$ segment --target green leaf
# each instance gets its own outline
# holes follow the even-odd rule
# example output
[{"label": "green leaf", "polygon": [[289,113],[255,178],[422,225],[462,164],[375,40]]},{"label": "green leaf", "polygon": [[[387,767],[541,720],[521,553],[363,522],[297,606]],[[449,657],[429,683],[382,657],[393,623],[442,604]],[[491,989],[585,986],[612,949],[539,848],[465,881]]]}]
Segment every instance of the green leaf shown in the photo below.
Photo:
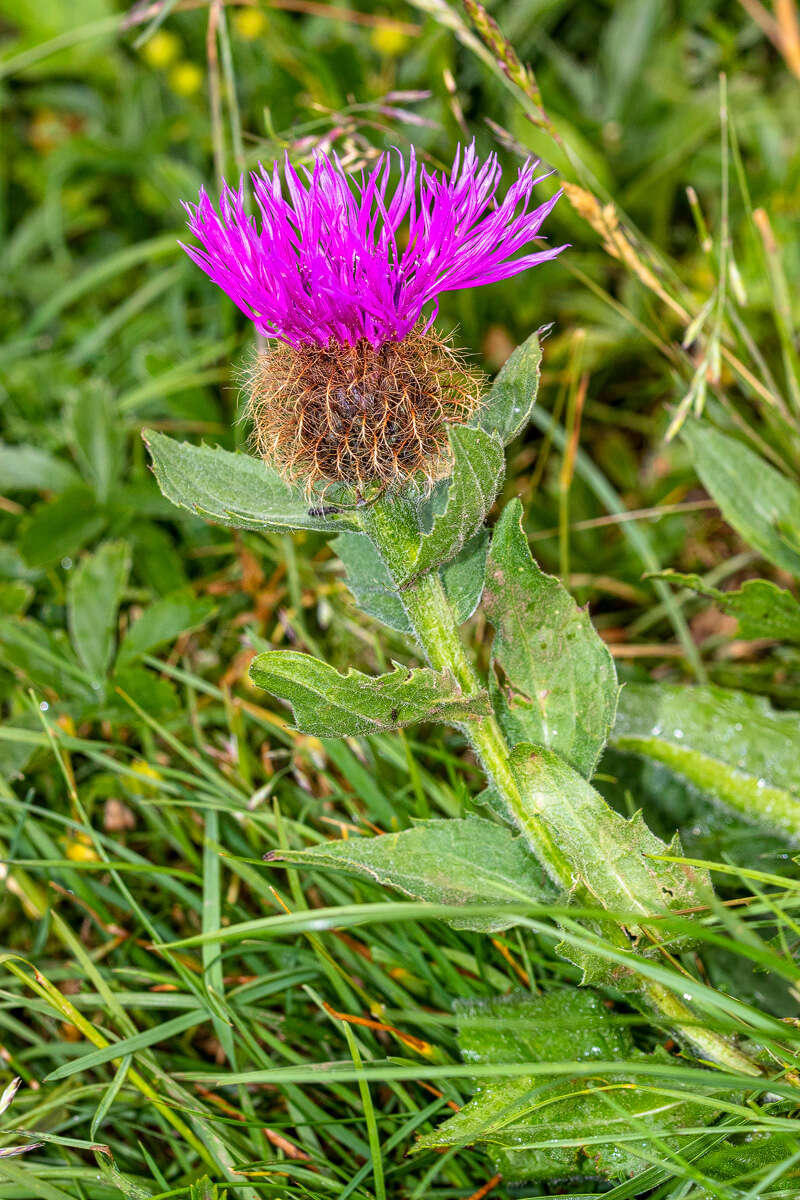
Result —
[{"label": "green leaf", "polygon": [[27,609],[34,595],[34,589],[32,585],[23,580],[15,580],[6,582],[0,582],[0,615],[5,616],[19,614]]},{"label": "green leaf", "polygon": [[492,651],[491,694],[499,720],[511,745],[526,741],[553,749],[587,777],[592,774],[614,721],[618,692],[615,668],[609,651],[592,626],[587,610],[579,608],[558,580],[543,573],[532,558],[521,523],[522,507],[515,499],[504,509],[494,531],[487,561],[484,608],[496,632]]},{"label": "green leaf", "polygon": [[[400,633],[410,634],[412,630],[400,597],[387,568],[372,542],[366,536],[352,533],[341,533],[330,544],[345,566],[347,584],[356,602],[365,613]],[[466,544],[458,555],[442,567],[440,572],[447,597],[452,605],[458,624],[468,620],[478,605],[483,588],[485,562],[488,543],[488,531],[482,530]]]},{"label": "green leaf", "polygon": [[213,601],[207,598],[195,597],[190,590],[184,589],[163,597],[147,607],[141,615],[129,628],[120,646],[116,662],[117,669],[131,664],[143,656],[165,644],[170,643],[181,634],[199,627],[211,617],[216,607]]},{"label": "green leaf", "polygon": [[77,655],[95,686],[99,686],[104,679],[113,657],[119,606],[130,568],[130,549],[126,542],[107,542],[93,554],[85,557],[74,570],[68,583],[68,605],[67,616],[71,639]]},{"label": "green leaf", "polygon": [[86,478],[92,482],[98,500],[102,505],[107,502],[122,467],[124,444],[124,433],[107,388],[101,385],[84,387],[76,396],[70,410],[71,435],[76,456],[82,467]]},{"label": "green leaf", "polygon": [[456,556],[442,567],[440,572],[446,595],[453,609],[457,624],[462,624],[472,616],[480,602],[483,593],[485,576],[485,567],[489,543],[489,531],[482,529],[473,536]]},{"label": "green leaf", "polygon": [[43,572],[40,568],[32,568],[26,563],[17,546],[7,542],[0,541],[0,578],[7,580],[22,580],[33,583],[42,576]]},{"label": "green leaf", "polygon": [[221,449],[178,442],[158,432],[145,430],[142,435],[150,452],[157,481],[164,495],[176,505],[222,525],[255,530],[268,528],[285,530],[304,529],[327,531],[358,527],[350,514],[317,515],[302,491],[287,484],[261,460],[246,454],[234,453]]},{"label": "green leaf", "polygon": [[49,1082],[54,1082],[81,1072],[89,1071],[118,1057],[123,1059],[126,1054],[134,1054],[160,1042],[167,1042],[178,1035],[203,1024],[208,1018],[207,1010],[198,1006],[169,1020],[139,1031],[112,1043],[91,1049],[59,1065],[44,1078]]},{"label": "green leaf", "polygon": [[345,567],[347,584],[358,606],[368,615],[400,633],[411,634],[411,626],[399,595],[393,583],[387,567],[374,545],[366,535],[347,532],[339,534],[331,543],[331,547]]},{"label": "green leaf", "polygon": [[144,580],[153,592],[163,595],[188,587],[188,578],[179,554],[172,539],[162,527],[151,522],[137,522],[129,533],[133,544],[134,568],[140,580]]},{"label": "green leaf", "polygon": [[702,423],[693,422],[685,431],[703,485],[717,503],[725,519],[747,543],[775,565],[800,577],[800,488],[741,442]]},{"label": "green leaf", "polygon": [[497,436],[468,426],[450,426],[448,432],[454,463],[444,510],[433,514],[430,530],[422,534],[416,558],[405,582],[424,572],[438,567],[454,558],[481,527],[502,482],[505,462],[502,444]]},{"label": "green leaf", "polygon": [[89,488],[79,484],[64,491],[55,500],[36,506],[19,539],[19,548],[26,562],[33,567],[49,566],[76,554],[88,543],[98,536],[106,524],[106,517],[98,508],[96,497]]},{"label": "green leaf", "polygon": [[666,570],[649,577],[659,578],[691,589],[713,600],[722,611],[736,617],[739,623],[737,632],[739,637],[745,640],[767,638],[800,644],[800,605],[791,592],[763,579],[747,580],[739,590],[721,591],[708,584],[698,575]]},{"label": "green leaf", "polygon": [[[126,696],[151,717],[165,715],[175,710],[178,705],[178,696],[174,685],[171,681],[140,665],[125,665],[113,674],[107,697],[100,709],[101,718],[122,722],[126,725],[142,723],[142,718],[128,702]],[[114,693],[118,687],[125,696]]]},{"label": "green leaf", "polygon": [[447,672],[437,672],[427,668],[411,668],[396,664],[393,673],[372,677],[351,668],[345,675],[313,656],[291,651],[269,651],[256,656],[250,668],[250,676],[255,684],[291,703],[297,728],[303,733],[320,737],[343,737],[388,731],[421,721],[457,722],[466,718],[489,715],[491,710],[485,692],[465,697],[454,678]]},{"label": "green leaf", "polygon": [[[39,714],[25,713],[10,720],[5,718],[2,725],[2,738],[0,738],[0,778],[9,782],[21,780],[28,765],[39,747],[25,735],[41,735],[42,729]],[[14,739],[18,732],[19,740]],[[3,631],[0,627],[0,639]]]},{"label": "green leaf", "polygon": [[[491,1154],[496,1168],[508,1182],[567,1179],[573,1177],[625,1178],[639,1171],[655,1154],[663,1154],[663,1140],[678,1150],[682,1142],[670,1140],[670,1135],[683,1127],[708,1123],[716,1115],[713,1107],[674,1094],[678,1089],[670,1083],[668,1093],[636,1077],[636,1065],[662,1057],[636,1051],[628,1028],[620,1025],[595,992],[556,990],[536,997],[510,997],[456,1006],[459,1045],[465,1061],[484,1064],[531,1063],[531,1075],[483,1082],[472,1099],[457,1114],[418,1141],[413,1150],[480,1144]],[[631,1071],[570,1079],[536,1076],[535,1063],[569,1062],[584,1063],[594,1060],[630,1064]]]},{"label": "green leaf", "polygon": [[30,617],[0,617],[0,661],[22,674],[32,684],[64,699],[78,697],[85,700],[93,695],[86,673],[77,661],[71,646],[62,630],[50,630]]},{"label": "green leaf", "polygon": [[514,350],[498,374],[473,421],[483,430],[500,438],[503,444],[507,444],[523,430],[530,420],[530,415],[536,401],[540,379],[540,367],[542,356],[538,333],[534,333],[523,343]]},{"label": "green leaf", "polygon": [[[603,797],[556,753],[522,743],[511,752],[511,767],[527,810],[546,825],[556,843],[571,865],[574,883],[582,887],[602,907],[624,915],[633,944],[642,954],[659,954],[660,935],[642,919],[649,915],[704,905],[711,887],[706,873],[682,864],[657,862],[653,856],[681,856],[681,847],[677,835],[669,847],[649,830],[639,812],[628,820],[609,807]],[[686,944],[666,933],[667,943],[673,950]],[[505,814],[525,834],[524,820]],[[566,956],[577,962],[568,944],[560,948]],[[579,963],[586,971],[588,964],[581,958]]]},{"label": "green leaf", "polygon": [[224,1196],[219,1190],[217,1186],[206,1175],[201,1179],[190,1184],[189,1200],[224,1200]]},{"label": "green leaf", "polygon": [[551,903],[555,898],[554,887],[527,849],[524,841],[499,824],[474,816],[467,819],[423,820],[409,830],[371,838],[356,838],[324,843],[309,850],[272,852],[269,860],[344,870],[365,877],[419,900],[449,904],[487,904],[486,917],[453,918],[447,922],[453,927],[489,932],[510,928],[518,921],[517,915],[494,910],[492,906],[523,902]]},{"label": "green leaf", "polygon": [[[740,1133],[733,1130],[716,1148],[695,1161],[698,1168],[717,1182],[726,1180],[739,1181],[746,1176],[756,1178],[758,1173],[782,1163],[786,1172],[786,1161],[796,1155],[797,1147],[793,1134],[787,1131],[775,1134],[765,1133]],[[797,1178],[799,1173],[796,1157],[794,1165],[788,1172],[782,1174],[782,1179]]]},{"label": "green leaf", "polygon": [[80,482],[76,471],[70,464],[41,449],[31,446],[0,443],[0,491],[8,493],[18,490],[47,491],[60,491]]},{"label": "green leaf", "polygon": [[798,750],[800,719],[796,713],[775,711],[766,698],[715,687],[685,687],[663,684],[634,684],[624,688],[611,741],[616,748],[648,757],[664,764],[710,796],[712,800],[728,806],[757,825],[800,839],[800,757]]},{"label": "green leaf", "polygon": [[132,513],[141,521],[146,519],[171,520],[175,518],[175,510],[170,500],[161,493],[155,479],[151,476],[133,480],[127,483],[122,483],[115,487],[106,507],[110,518],[126,525],[130,524]]},{"label": "green leaf", "polygon": [[504,455],[502,444],[496,436],[470,426],[449,426],[448,431],[453,467],[451,477],[439,483],[431,495],[423,495],[411,489],[362,506],[358,513],[360,527],[377,547],[396,590],[404,588],[421,574],[438,569],[455,559],[481,529],[503,477]]},{"label": "green leaf", "polygon": [[482,1062],[569,1061],[613,1060],[626,1058],[633,1047],[630,1027],[609,1010],[600,994],[590,989],[578,990],[571,987],[555,989],[537,996],[524,992],[482,1000],[457,1001],[455,1005],[459,1044],[467,1058]]},{"label": "green leaf", "polygon": [[610,18],[605,24],[600,42],[599,53],[603,76],[606,81],[601,101],[604,121],[619,121],[630,99],[635,103],[641,79],[653,55],[652,44],[663,13],[663,7],[659,0],[619,0],[610,11]]}]

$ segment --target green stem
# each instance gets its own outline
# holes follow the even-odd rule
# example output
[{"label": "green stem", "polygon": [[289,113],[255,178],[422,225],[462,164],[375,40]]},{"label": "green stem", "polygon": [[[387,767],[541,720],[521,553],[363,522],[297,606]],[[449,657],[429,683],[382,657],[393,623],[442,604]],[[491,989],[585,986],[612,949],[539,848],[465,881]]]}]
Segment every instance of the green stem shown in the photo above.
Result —
[{"label": "green stem", "polygon": [[762,1075],[762,1069],[751,1057],[739,1050],[732,1041],[700,1025],[689,1007],[670,989],[654,980],[642,980],[641,993],[655,1012],[666,1020],[673,1030],[694,1047],[699,1054],[722,1067],[755,1077]]},{"label": "green stem", "polygon": [[[411,585],[398,591],[416,637],[432,669],[450,671],[466,695],[480,692],[482,685],[464,646],[438,573],[429,572],[418,577]],[[508,746],[494,717],[467,719],[460,726],[480,760],[488,778],[497,788],[546,871],[558,886],[568,891],[573,887],[571,867],[541,820],[526,807],[510,769]],[[364,510],[361,523],[379,551],[393,577],[403,577],[408,564],[415,557],[419,541],[419,530],[411,506],[398,499],[378,501]]]},{"label": "green stem", "polygon": [[[460,726],[478,757],[489,780],[497,788],[514,817],[524,831],[531,848],[554,881],[568,891],[573,883],[570,864],[553,840],[548,828],[525,804],[510,768],[508,746],[494,716],[465,720]],[[466,695],[479,692],[482,686],[463,644],[438,573],[429,572],[400,594],[413,629],[431,667],[450,671]]]},{"label": "green stem", "polygon": [[[582,897],[569,861],[542,820],[525,803],[511,769],[509,747],[495,717],[466,719],[459,726],[477,755],[485,771],[543,868],[558,886],[580,902]],[[417,640],[431,668],[450,671],[467,695],[480,691],[482,684],[461,638],[456,621],[438,573],[432,571],[416,577],[410,584],[397,589]],[[644,999],[675,1031],[705,1057],[729,1069],[755,1076],[761,1074],[759,1067],[727,1039],[699,1025],[690,1009],[671,990],[653,980],[642,979],[640,987]],[[419,528],[411,505],[399,498],[378,501],[362,509],[361,525],[375,545],[394,580],[406,578],[418,552]],[[603,930],[620,949],[630,950],[630,944],[622,928],[608,924]]]}]

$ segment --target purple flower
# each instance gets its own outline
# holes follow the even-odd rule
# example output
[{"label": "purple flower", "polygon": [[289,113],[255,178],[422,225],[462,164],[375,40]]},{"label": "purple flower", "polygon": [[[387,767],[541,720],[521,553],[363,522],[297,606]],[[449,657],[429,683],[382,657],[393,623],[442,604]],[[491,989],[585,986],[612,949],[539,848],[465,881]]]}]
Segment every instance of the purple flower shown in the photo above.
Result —
[{"label": "purple flower", "polygon": [[252,174],[253,192],[261,219],[246,212],[242,182],[237,192],[225,184],[217,210],[203,189],[196,205],[185,204],[191,230],[203,248],[184,247],[189,255],[265,334],[291,344],[336,342],[354,344],[364,337],[374,346],[404,338],[418,322],[427,304],[433,305],[425,328],[435,319],[440,293],[499,281],[558,255],[564,246],[519,254],[536,236],[559,194],[528,212],[533,186],[546,176],[536,176],[537,162],[526,161],[502,201],[494,201],[502,174],[495,154],[481,164],[473,144],[467,149],[458,148],[450,175],[433,172],[418,164],[412,147],[407,165],[397,150],[398,172],[391,187],[393,153],[383,153],[367,178],[349,176],[336,157],[318,156],[312,169],[295,170],[289,162]]}]

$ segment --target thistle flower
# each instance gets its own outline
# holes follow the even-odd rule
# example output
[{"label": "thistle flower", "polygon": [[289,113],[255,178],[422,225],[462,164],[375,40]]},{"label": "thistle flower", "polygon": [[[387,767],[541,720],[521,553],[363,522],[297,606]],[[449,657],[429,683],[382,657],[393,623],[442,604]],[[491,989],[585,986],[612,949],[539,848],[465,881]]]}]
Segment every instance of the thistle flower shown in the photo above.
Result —
[{"label": "thistle flower", "polygon": [[320,481],[393,486],[421,474],[430,480],[442,473],[447,451],[447,424],[467,421],[479,402],[480,380],[446,341],[431,331],[441,293],[502,280],[557,255],[564,247],[521,253],[536,236],[559,195],[528,212],[538,163],[526,162],[502,201],[495,200],[502,172],[494,154],[481,164],[474,146],[457,151],[451,172],[438,174],[418,164],[412,148],[407,164],[398,152],[382,154],[368,177],[349,176],[337,158],[319,155],[311,169],[295,170],[288,161],[251,175],[258,218],[247,213],[243,183],[236,191],[225,184],[217,209],[203,190],[196,205],[186,204],[190,229],[202,246],[183,248],[277,347],[260,356],[250,379],[256,446],[290,477],[304,476],[309,487]]}]

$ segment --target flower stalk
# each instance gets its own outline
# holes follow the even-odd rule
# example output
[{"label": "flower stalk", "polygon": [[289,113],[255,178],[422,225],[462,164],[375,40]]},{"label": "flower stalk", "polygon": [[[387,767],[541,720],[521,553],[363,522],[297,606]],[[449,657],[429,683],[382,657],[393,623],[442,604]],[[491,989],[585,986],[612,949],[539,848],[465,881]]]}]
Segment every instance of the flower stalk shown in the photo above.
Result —
[{"label": "flower stalk", "polygon": [[[426,572],[405,588],[399,587],[398,594],[418,642],[431,668],[449,671],[466,694],[477,693],[482,686],[459,632],[452,609],[437,572]],[[571,868],[543,823],[526,810],[509,766],[509,748],[494,716],[466,720],[459,725],[479,759],[488,778],[501,793],[507,805],[526,829],[526,835],[540,862],[554,883],[569,890],[571,886]],[[372,541],[394,578],[402,578],[408,565],[415,561],[419,532],[408,505],[399,500],[382,498],[361,509],[362,528]]]},{"label": "flower stalk", "polygon": [[[401,499],[381,498],[360,510],[360,524],[380,555],[393,579],[416,639],[431,669],[450,671],[465,694],[476,694],[483,685],[461,636],[455,616],[438,573],[429,571],[405,586],[398,584],[418,555],[419,528],[410,505]],[[496,789],[542,867],[558,888],[578,903],[592,908],[593,900],[587,889],[576,881],[573,868],[541,818],[529,806],[522,795],[510,765],[511,750],[495,716],[463,719],[458,725],[477,756],[491,785]],[[643,975],[639,981],[639,991],[643,1002],[701,1054],[724,1068],[755,1076],[762,1074],[758,1065],[728,1039],[701,1026],[686,1003],[664,985]],[[603,923],[603,933],[619,950],[630,951],[629,942],[621,926],[609,921]]]}]

